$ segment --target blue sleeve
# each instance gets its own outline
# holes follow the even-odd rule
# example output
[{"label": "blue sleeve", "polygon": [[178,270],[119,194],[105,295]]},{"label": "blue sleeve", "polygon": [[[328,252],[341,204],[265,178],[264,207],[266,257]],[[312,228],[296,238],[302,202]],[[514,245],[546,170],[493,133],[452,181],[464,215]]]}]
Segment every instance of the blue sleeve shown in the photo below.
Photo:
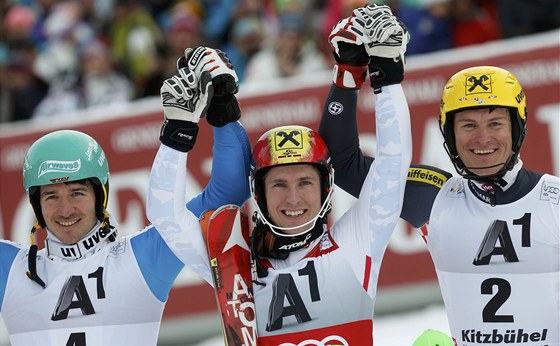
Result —
[{"label": "blue sleeve", "polygon": [[7,281],[12,264],[16,256],[20,249],[15,245],[5,241],[0,241],[0,312],[2,309],[2,304],[6,288]]},{"label": "blue sleeve", "polygon": [[184,265],[173,253],[154,226],[151,226],[139,234],[132,237],[131,240],[132,248],[136,257],[137,262],[144,278],[154,295],[162,302],[166,301],[174,281],[182,269]]},{"label": "blue sleeve", "polygon": [[187,203],[187,208],[195,215],[199,217],[205,212],[209,210],[214,210],[225,204],[233,204],[241,206],[246,202],[250,195],[249,182],[248,178],[250,170],[251,150],[250,143],[246,132],[242,125],[238,122],[234,122],[220,128],[214,127],[213,161],[210,180],[202,193],[195,197]]}]

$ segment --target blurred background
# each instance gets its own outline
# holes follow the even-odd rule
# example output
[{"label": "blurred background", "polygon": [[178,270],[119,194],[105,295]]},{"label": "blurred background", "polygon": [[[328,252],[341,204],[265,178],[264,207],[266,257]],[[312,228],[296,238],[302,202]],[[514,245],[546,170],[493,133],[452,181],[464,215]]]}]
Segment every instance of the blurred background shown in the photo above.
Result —
[{"label": "blurred background", "polygon": [[[176,72],[176,61],[186,47],[205,45],[225,50],[234,65],[240,80],[239,98],[243,114],[241,119],[253,143],[266,129],[295,122],[316,129],[331,82],[331,71],[334,61],[326,39],[334,24],[367,1],[345,0],[79,0],[0,0],[0,238],[28,244],[28,230],[35,220],[21,183],[21,168],[26,151],[32,142],[47,132],[64,128],[76,129],[90,134],[98,140],[107,154],[111,171],[110,211],[120,220],[121,234],[131,234],[147,225],[145,201],[150,166],[159,144],[158,133],[163,117],[159,97],[161,83]],[[527,96],[529,133],[521,156],[529,169],[560,175],[560,2],[552,0],[388,0],[374,2],[388,4],[410,30],[404,90],[411,110],[414,148],[413,162],[434,165],[455,173],[443,148],[437,121],[439,101],[444,84],[457,70],[476,65],[496,65],[512,71],[519,79]],[[410,318],[391,317],[442,303],[430,256],[416,231],[402,222],[392,237],[381,270],[375,315],[380,316],[379,333],[386,333],[390,324],[409,323]],[[186,268],[181,274],[170,296],[164,315],[159,345],[191,345],[221,333],[213,291]],[[200,191],[210,175],[212,134],[210,126],[202,121],[196,148],[189,155],[189,172],[194,178],[189,184],[187,193],[191,195]],[[362,149],[369,154],[375,155],[375,138],[372,112],[374,100],[370,87],[360,90],[358,113]],[[335,190],[335,208],[330,216],[335,221],[354,201],[341,190]],[[425,328],[436,328],[434,320],[421,315],[414,319],[424,321]],[[9,345],[3,326],[0,330],[0,345]],[[440,320],[444,310],[436,308]]]},{"label": "blurred background", "polygon": [[[228,54],[242,83],[313,73],[331,68],[333,60],[326,38],[337,21],[350,14],[353,8],[365,5],[363,0],[133,0],[0,0],[0,103],[0,123],[47,117],[74,110],[135,100],[159,94],[161,83],[175,72],[176,61],[186,47],[205,45],[221,49]],[[556,29],[560,26],[560,2],[551,0],[387,0],[377,2],[388,4],[409,29],[412,39],[407,52],[409,56],[471,45]]]}]

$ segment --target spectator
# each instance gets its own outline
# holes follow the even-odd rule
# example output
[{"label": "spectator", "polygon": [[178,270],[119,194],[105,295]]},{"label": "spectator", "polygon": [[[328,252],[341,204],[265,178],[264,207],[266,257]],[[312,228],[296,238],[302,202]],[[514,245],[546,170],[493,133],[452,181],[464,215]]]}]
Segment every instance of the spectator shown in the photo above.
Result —
[{"label": "spectator", "polygon": [[526,35],[534,33],[556,29],[560,28],[560,3],[556,0],[497,0],[498,4],[498,12],[500,20],[502,34],[504,38],[508,38],[522,35]]},{"label": "spectator", "polygon": [[280,31],[277,37],[275,37],[269,46],[265,47],[255,55],[246,68],[245,79],[246,82],[251,82],[267,80],[284,77],[313,73],[327,69],[327,61],[323,54],[319,51],[314,42],[308,39],[306,29],[305,23],[301,15],[292,13],[284,13],[280,19],[279,26]]},{"label": "spectator", "polygon": [[48,86],[45,82],[38,78],[32,68],[33,62],[35,58],[35,47],[30,41],[22,41],[17,44],[12,45],[6,62],[0,68],[0,96],[0,122],[6,122],[26,120],[31,118],[35,108],[47,94]]},{"label": "spectator", "polygon": [[227,40],[229,26],[232,20],[236,8],[242,0],[201,0],[205,11],[205,19],[203,25],[205,36],[211,41],[213,45],[221,47]]},{"label": "spectator", "polygon": [[81,82],[81,86],[83,90],[84,106],[89,107],[106,105],[130,101],[134,96],[134,89],[131,81],[116,69],[107,44],[100,39],[94,39],[83,51],[81,57],[83,77]]},{"label": "spectator", "polygon": [[223,49],[229,58],[235,69],[239,79],[240,83],[243,82],[246,68],[252,58],[262,49],[262,45],[265,37],[265,29],[261,17],[253,15],[251,16],[243,17],[236,20],[233,25],[231,35],[231,39],[229,44],[225,45]]},{"label": "spectator", "polygon": [[32,118],[37,119],[63,114],[67,115],[72,112],[85,106],[79,85],[82,71],[79,61],[78,51],[89,44],[95,33],[94,29],[82,19],[83,13],[81,5],[77,2],[70,0],[66,0],[55,4],[43,22],[42,29],[46,40],[39,52],[37,58],[34,62],[33,67],[36,74],[50,86],[47,94],[34,110]]},{"label": "spectator", "polygon": [[36,22],[36,16],[30,8],[22,5],[14,5],[7,9],[1,25],[0,42],[0,84],[0,122],[16,121],[29,119],[32,115],[34,109],[47,93],[48,86],[38,78],[32,69],[36,54],[35,46],[31,40],[33,28]]},{"label": "spectator", "polygon": [[449,0],[418,0],[416,4],[402,5],[398,11],[398,15],[405,24],[410,32],[411,40],[406,51],[408,55],[419,54],[448,49],[452,47],[452,42],[451,38],[452,32],[452,27],[450,21],[450,7]]},{"label": "spectator", "polygon": [[38,50],[42,49],[48,39],[47,39],[44,26],[47,19],[54,9],[59,0],[36,0],[32,2],[34,3],[34,8],[33,8],[37,15],[37,19],[35,24],[33,28],[31,36],[33,41],[36,45]]},{"label": "spectator", "polygon": [[31,118],[36,119],[46,118],[55,115],[68,114],[82,107],[82,99],[78,85],[80,74],[78,57],[74,49],[69,43],[58,41],[49,44],[48,48],[39,55],[35,61],[33,67],[36,74],[49,85],[47,94],[36,107]]},{"label": "spectator", "polygon": [[138,96],[141,97],[159,95],[162,84],[165,80],[175,74],[177,70],[177,59],[183,55],[185,47],[196,47],[204,44],[205,40],[201,27],[202,20],[199,16],[199,10],[192,5],[186,4],[181,2],[172,7],[168,12],[163,27],[165,38],[163,42],[157,46],[157,52],[152,63],[152,67],[143,88],[138,91]]},{"label": "spectator", "polygon": [[472,0],[453,0],[452,5],[453,31],[453,47],[457,47],[482,43],[500,38],[500,31],[498,23],[485,8],[478,5],[476,1]]},{"label": "spectator", "polygon": [[141,4],[139,0],[116,0],[113,12],[113,19],[111,24],[108,29],[109,38],[113,54],[121,65],[128,70],[128,74],[134,83],[136,94],[140,95],[145,86],[146,80],[152,72],[153,63],[157,55],[157,46],[163,42],[163,35],[161,29],[151,15]]}]

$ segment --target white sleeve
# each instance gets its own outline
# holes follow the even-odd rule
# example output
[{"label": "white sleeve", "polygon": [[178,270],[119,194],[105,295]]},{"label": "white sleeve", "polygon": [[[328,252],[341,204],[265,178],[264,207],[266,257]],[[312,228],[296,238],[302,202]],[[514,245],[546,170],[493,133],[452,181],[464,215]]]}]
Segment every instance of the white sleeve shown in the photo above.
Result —
[{"label": "white sleeve", "polygon": [[391,85],[383,88],[381,93],[375,95],[376,99],[375,106],[377,147],[374,161],[370,167],[367,177],[362,187],[357,205],[357,217],[360,229],[368,229],[370,232],[359,232],[366,247],[369,243],[368,251],[372,257],[373,280],[375,285],[382,258],[390,237],[399,219],[403,203],[404,193],[408,170],[412,157],[412,145],[410,116],[407,102],[401,85]]},{"label": "white sleeve", "polygon": [[198,218],[186,207],[186,171],[187,154],[172,149],[164,145],[160,145],[152,166],[150,177],[146,208],[149,221],[153,224],[169,247],[179,259],[209,283],[213,285],[208,255]]}]

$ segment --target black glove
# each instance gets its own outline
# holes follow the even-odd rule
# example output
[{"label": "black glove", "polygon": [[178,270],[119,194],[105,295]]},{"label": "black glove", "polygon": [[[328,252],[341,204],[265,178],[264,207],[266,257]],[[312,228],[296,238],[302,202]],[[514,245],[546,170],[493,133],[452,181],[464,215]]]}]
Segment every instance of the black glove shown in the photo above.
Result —
[{"label": "black glove", "polygon": [[185,58],[181,57],[178,61],[178,67],[184,65],[196,71],[208,71],[211,75],[214,94],[209,107],[206,112],[206,119],[209,124],[216,127],[221,127],[231,122],[239,120],[241,113],[239,105],[235,95],[238,91],[238,78],[231,62],[225,53],[219,50],[206,47],[198,47],[195,49],[187,48],[185,51]]},{"label": "black glove", "polygon": [[398,84],[402,82],[404,78],[404,57],[392,58],[372,57],[368,67],[371,87],[373,88],[375,94],[381,93],[381,87],[394,84]]},{"label": "black glove", "polygon": [[355,9],[352,14],[357,18],[357,21],[365,23],[363,27],[366,36],[363,39],[366,51],[370,57],[370,61],[368,65],[368,70],[370,78],[370,83],[375,93],[381,93],[381,87],[402,82],[404,78],[404,54],[410,38],[408,31],[403,22],[393,15],[390,8],[385,5],[367,5],[366,7]]}]

